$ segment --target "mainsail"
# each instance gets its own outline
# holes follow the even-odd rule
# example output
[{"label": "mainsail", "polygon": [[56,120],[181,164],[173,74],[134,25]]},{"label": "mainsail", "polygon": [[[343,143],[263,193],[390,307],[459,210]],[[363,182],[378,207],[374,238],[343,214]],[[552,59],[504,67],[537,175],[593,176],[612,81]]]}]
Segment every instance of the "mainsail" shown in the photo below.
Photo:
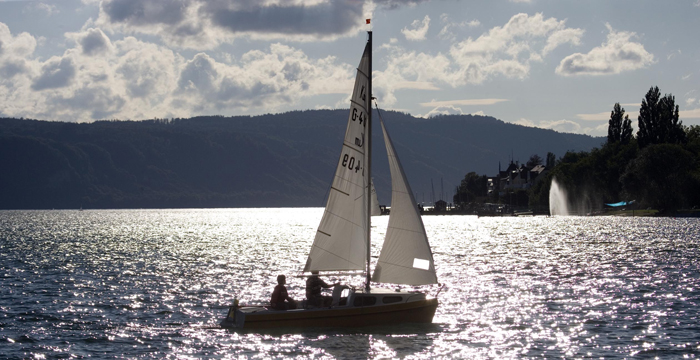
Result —
[{"label": "mainsail", "polygon": [[368,155],[366,142],[370,140],[365,137],[368,119],[366,114],[370,108],[370,91],[369,87],[371,44],[368,42],[359,65],[352,97],[349,117],[342,149],[324,213],[316,234],[304,271],[332,271],[365,270],[368,253],[368,219],[367,215],[368,205],[367,186],[369,186],[369,169],[365,170]]},{"label": "mainsail", "polygon": [[411,190],[388,133],[382,119],[381,123],[390,167],[392,183],[392,195],[390,216],[383,246],[372,279],[376,282],[415,285],[435,284],[437,281],[432,254],[423,223]]}]

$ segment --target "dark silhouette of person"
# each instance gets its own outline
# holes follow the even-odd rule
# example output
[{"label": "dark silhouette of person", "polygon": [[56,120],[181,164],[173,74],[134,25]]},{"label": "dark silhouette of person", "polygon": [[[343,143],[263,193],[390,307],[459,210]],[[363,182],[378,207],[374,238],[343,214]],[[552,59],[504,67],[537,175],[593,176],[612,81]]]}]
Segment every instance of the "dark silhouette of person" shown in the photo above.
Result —
[{"label": "dark silhouette of person", "polygon": [[277,279],[278,285],[275,287],[271,297],[270,303],[272,308],[276,310],[283,310],[296,309],[297,305],[295,301],[289,296],[286,287],[284,286],[286,283],[286,279],[285,275],[278,275]]},{"label": "dark silhouette of person", "polygon": [[326,306],[330,306],[332,302],[332,296],[325,296],[321,294],[322,289],[327,289],[339,285],[339,283],[332,284],[328,284],[318,277],[318,271],[312,271],[312,276],[309,277],[306,282],[306,290],[307,304],[318,307]]}]

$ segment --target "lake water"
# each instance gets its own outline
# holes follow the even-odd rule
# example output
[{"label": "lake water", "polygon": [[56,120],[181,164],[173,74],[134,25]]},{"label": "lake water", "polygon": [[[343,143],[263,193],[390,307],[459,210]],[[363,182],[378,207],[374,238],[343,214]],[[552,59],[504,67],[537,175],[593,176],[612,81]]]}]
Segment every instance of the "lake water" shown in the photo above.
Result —
[{"label": "lake water", "polygon": [[[583,217],[478,218],[471,216],[425,216],[424,221],[433,250],[439,279],[445,285],[433,324],[349,329],[256,332],[223,330],[217,326],[235,297],[249,304],[267,302],[278,274],[287,274],[291,297],[304,298],[304,279],[292,277],[302,269],[323,209],[315,209],[250,209],[67,211],[0,211],[0,356],[11,358],[288,358],[514,358],[539,357],[590,358],[692,358],[700,356],[700,223],[699,219]],[[388,217],[374,217],[372,255],[378,255]],[[344,282],[361,286],[362,278],[339,278]]]}]

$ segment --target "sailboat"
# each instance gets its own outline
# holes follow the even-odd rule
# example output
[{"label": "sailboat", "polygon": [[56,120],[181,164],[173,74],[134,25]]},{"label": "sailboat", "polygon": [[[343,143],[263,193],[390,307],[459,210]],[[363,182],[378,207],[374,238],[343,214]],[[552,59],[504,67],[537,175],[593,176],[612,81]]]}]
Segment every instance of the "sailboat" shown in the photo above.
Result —
[{"label": "sailboat", "polygon": [[438,299],[418,291],[396,290],[370,287],[370,283],[418,285],[438,284],[432,253],[418,208],[385,125],[381,122],[390,168],[392,188],[391,210],[384,242],[373,273],[370,277],[370,237],[372,205],[371,164],[372,32],[368,31],[368,39],[357,72],[344,141],[325,209],[303,271],[331,274],[353,272],[366,275],[363,288],[334,289],[332,306],[314,308],[306,306],[292,310],[275,310],[262,306],[231,306],[220,326],[248,328],[299,327],[345,327],[395,324],[408,322],[431,323],[438,305]]}]

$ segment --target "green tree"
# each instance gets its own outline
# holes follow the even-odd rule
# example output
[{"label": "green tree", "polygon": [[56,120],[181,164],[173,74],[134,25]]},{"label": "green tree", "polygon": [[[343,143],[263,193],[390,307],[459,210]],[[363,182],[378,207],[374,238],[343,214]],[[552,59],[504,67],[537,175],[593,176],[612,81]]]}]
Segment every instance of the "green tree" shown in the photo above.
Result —
[{"label": "green tree", "polygon": [[623,120],[622,129],[620,137],[620,142],[623,144],[627,144],[632,140],[633,136],[633,132],[631,124],[631,120],[629,119],[629,115],[625,115],[625,119]]},{"label": "green tree", "polygon": [[641,104],[638,117],[638,128],[637,137],[640,148],[652,144],[660,143],[659,136],[661,131],[660,120],[660,116],[658,107],[658,103],[660,98],[660,92],[658,87],[652,87],[647,93]]},{"label": "green tree", "polygon": [[535,166],[543,164],[542,163],[542,159],[539,155],[535,154],[533,154],[529,159],[527,163],[526,162],[526,166],[531,168]]},{"label": "green tree", "polygon": [[686,135],[682,125],[682,121],[679,120],[679,106],[675,104],[675,97],[670,94],[668,94],[662,98],[659,105],[660,107],[660,117],[662,126],[666,128],[664,142],[674,144],[682,144],[686,142]]},{"label": "green tree", "polygon": [[653,144],[643,149],[635,159],[630,162],[621,177],[623,188],[629,199],[641,201],[643,206],[650,206],[661,210],[672,211],[686,205],[689,199],[687,195],[692,194],[697,186],[697,182],[693,175],[693,171],[697,169],[696,161],[692,153],[675,144]]},{"label": "green tree", "polygon": [[696,157],[700,156],[700,126],[696,125],[691,125],[685,129],[686,134],[687,148],[690,151],[694,153]]},{"label": "green tree", "polygon": [[453,202],[459,206],[461,206],[468,203],[477,201],[477,198],[487,196],[487,175],[479,175],[474,172],[471,172],[466,175],[457,188],[456,193],[453,197]]},{"label": "green tree", "polygon": [[652,144],[672,143],[677,144],[685,143],[685,131],[683,130],[682,121],[679,120],[679,107],[675,103],[675,97],[670,94],[661,97],[660,92],[658,87],[652,87],[647,93],[641,104],[638,119],[638,128],[637,136],[640,149]]},{"label": "green tree", "polygon": [[546,158],[546,165],[545,165],[547,169],[553,169],[556,163],[556,158],[554,153],[550,152],[548,152]]},{"label": "green tree", "polygon": [[615,103],[609,121],[608,134],[607,143],[614,143],[619,142],[624,143],[628,143],[632,136],[631,120],[629,119],[629,115],[625,115],[625,110],[621,107],[619,103]]}]

